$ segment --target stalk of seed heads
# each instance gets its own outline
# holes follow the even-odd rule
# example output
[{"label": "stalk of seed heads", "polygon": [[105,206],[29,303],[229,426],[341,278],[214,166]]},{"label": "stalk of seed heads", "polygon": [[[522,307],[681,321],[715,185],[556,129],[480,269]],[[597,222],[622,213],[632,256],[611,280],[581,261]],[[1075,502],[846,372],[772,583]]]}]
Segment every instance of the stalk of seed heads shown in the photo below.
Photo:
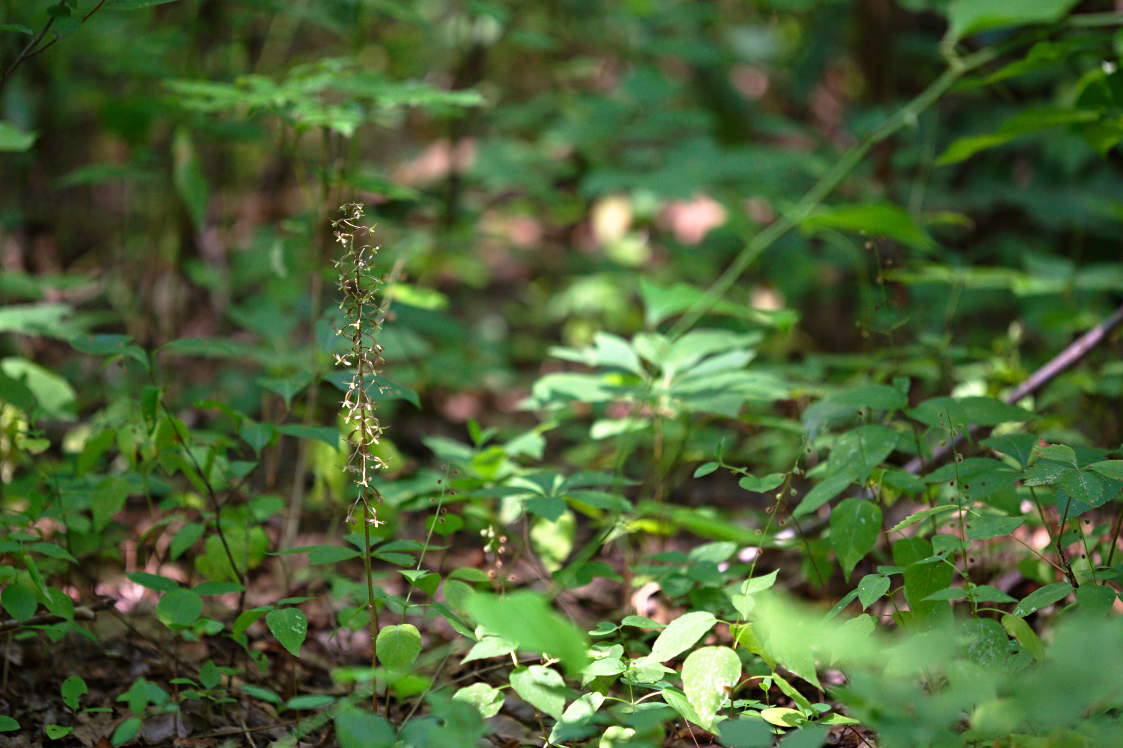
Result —
[{"label": "stalk of seed heads", "polygon": [[348,517],[349,521],[356,505],[363,504],[366,522],[376,526],[381,524],[369,499],[381,500],[381,493],[369,483],[375,472],[387,466],[375,452],[383,432],[370,392],[373,387],[382,393],[384,386],[377,378],[386,363],[381,355],[383,348],[375,339],[386,317],[387,302],[378,300],[378,292],[384,281],[374,269],[374,260],[380,248],[365,241],[374,228],[362,223],[364,208],[358,204],[348,204],[341,207],[342,216],[331,223],[336,240],[343,248],[343,256],[335,262],[342,298],[339,307],[348,323],[336,333],[350,341],[349,353],[335,355],[335,364],[355,368],[342,404],[345,420],[351,428],[349,435],[351,450],[346,469],[355,475],[354,480],[359,489],[359,496]]}]

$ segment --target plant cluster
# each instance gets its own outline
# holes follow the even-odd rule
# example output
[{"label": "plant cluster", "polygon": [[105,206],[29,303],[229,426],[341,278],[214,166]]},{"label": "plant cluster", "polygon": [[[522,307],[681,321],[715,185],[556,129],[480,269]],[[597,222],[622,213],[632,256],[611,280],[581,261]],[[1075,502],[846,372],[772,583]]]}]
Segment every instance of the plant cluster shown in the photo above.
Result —
[{"label": "plant cluster", "polygon": [[[0,556],[1,744],[336,744],[348,748],[545,745],[572,748],[899,746],[1111,746],[1121,732],[1123,445],[1120,288],[1118,148],[1123,137],[1122,15],[1109,2],[964,0],[563,3],[327,2],[264,6],[181,0],[59,0],[46,8],[0,3],[0,167],[25,189],[0,193],[0,295]],[[363,203],[377,212],[379,249]]]}]

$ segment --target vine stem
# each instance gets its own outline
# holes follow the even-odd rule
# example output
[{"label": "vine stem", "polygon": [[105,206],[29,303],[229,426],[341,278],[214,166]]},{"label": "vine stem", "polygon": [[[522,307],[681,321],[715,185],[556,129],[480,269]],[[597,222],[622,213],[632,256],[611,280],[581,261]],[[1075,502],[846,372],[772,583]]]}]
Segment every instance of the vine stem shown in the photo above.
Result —
[{"label": "vine stem", "polygon": [[815,210],[863,160],[872,148],[905,127],[914,125],[920,115],[937,101],[964,75],[993,61],[1011,49],[1027,42],[1023,38],[1009,44],[986,48],[961,58],[952,58],[946,71],[925,90],[897,111],[861,142],[850,149],[834,165],[803,197],[794,208],[753,236],[718,279],[712,284],[701,299],[689,308],[670,330],[670,337],[677,338],[694,326],[728,291],[754,261],[765,251],[808,218]]}]

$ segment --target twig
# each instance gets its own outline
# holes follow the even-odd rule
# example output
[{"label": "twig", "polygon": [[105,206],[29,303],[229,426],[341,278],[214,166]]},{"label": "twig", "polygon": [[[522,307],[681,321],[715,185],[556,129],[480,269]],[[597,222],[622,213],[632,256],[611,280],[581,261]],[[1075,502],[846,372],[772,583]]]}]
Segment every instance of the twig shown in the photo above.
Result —
[{"label": "twig", "polygon": [[[43,40],[54,24],[56,18],[51,16],[40,31],[20,52],[0,77],[0,90],[1,92],[14,72],[21,64],[47,50],[63,37],[57,35],[47,43],[42,44]],[[106,0],[100,0],[97,4],[81,18],[80,25],[87,21],[105,5]]]}]

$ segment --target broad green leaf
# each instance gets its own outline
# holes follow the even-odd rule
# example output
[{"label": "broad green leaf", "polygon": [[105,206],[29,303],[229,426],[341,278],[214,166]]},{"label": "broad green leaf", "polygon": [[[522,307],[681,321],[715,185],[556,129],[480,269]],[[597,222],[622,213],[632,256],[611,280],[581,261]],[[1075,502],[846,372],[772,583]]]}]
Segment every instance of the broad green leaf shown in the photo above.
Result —
[{"label": "broad green leaf", "polygon": [[283,378],[270,378],[262,377],[257,380],[258,384],[266,389],[279,395],[284,401],[286,409],[290,408],[292,398],[306,388],[313,382],[312,374],[303,373]]},{"label": "broad green leaf", "polygon": [[169,625],[188,626],[194,623],[203,612],[203,601],[199,594],[192,590],[184,589],[176,589],[165,594],[157,604],[156,612],[161,621]]},{"label": "broad green leaf", "polygon": [[539,517],[533,521],[530,531],[531,546],[548,573],[552,574],[561,568],[573,549],[577,528],[576,518],[573,512],[565,511],[555,520]]},{"label": "broad green leaf", "polygon": [[0,152],[19,152],[26,151],[31,148],[37,137],[36,133],[23,130],[8,122],[4,121],[0,121]]},{"label": "broad green leaf", "polygon": [[891,581],[888,576],[880,574],[867,574],[860,581],[857,588],[858,598],[864,610],[883,596],[889,589],[891,585]]},{"label": "broad green leaf", "polygon": [[267,626],[273,635],[289,653],[296,657],[300,657],[300,649],[307,635],[308,624],[306,616],[300,609],[293,607],[286,607],[269,611],[265,617]]},{"label": "broad green leaf", "polygon": [[717,619],[708,611],[695,611],[683,615],[670,622],[661,632],[653,644],[651,653],[644,658],[651,662],[664,662],[673,658],[690,648],[715,625]]},{"label": "broad green leaf", "polygon": [[816,231],[824,228],[839,229],[871,236],[884,236],[924,252],[934,249],[935,243],[923,227],[915,221],[909,213],[896,205],[888,203],[865,203],[822,208],[803,221],[803,228],[810,231]]},{"label": "broad green leaf", "polygon": [[335,717],[334,722],[336,739],[341,748],[391,748],[396,742],[395,730],[384,717],[351,706],[340,710]]},{"label": "broad green leaf", "polygon": [[148,355],[130,336],[115,334],[97,334],[72,338],[69,342],[76,350],[93,355],[110,356],[122,356],[130,358],[140,363],[147,369],[149,365]]},{"label": "broad green leaf", "polygon": [[10,716],[4,715],[0,715],[0,732],[9,732],[19,730],[21,726],[19,722]]},{"label": "broad green leaf", "polygon": [[741,718],[722,721],[717,726],[721,744],[730,748],[767,748],[773,744],[773,735],[769,724],[760,719],[754,719],[750,717],[741,717]]},{"label": "broad green leaf", "polygon": [[857,498],[850,498],[841,502],[832,510],[830,518],[830,538],[845,576],[848,579],[855,566],[875,545],[882,526],[882,511],[873,501]]},{"label": "broad green leaf", "polygon": [[682,682],[685,695],[701,721],[701,726],[707,729],[712,729],[714,718],[725,701],[730,690],[738,682],[741,672],[741,662],[735,651],[725,646],[708,646],[695,650],[685,660],[682,671]]},{"label": "broad green leaf", "polygon": [[39,404],[49,416],[62,420],[71,420],[75,417],[76,393],[70,383],[57,374],[28,360],[16,356],[0,360],[0,370],[6,376],[16,380],[21,380],[34,395]]},{"label": "broad green leaf", "polygon": [[941,396],[930,399],[907,411],[908,415],[930,427],[942,430],[956,430],[968,424],[994,426],[1008,422],[1026,421],[1033,417],[1032,413],[1016,406],[1010,405],[996,398],[980,396],[954,398]]},{"label": "broad green leaf", "polygon": [[1093,470],[1103,476],[1116,481],[1123,481],[1123,460],[1108,460],[1094,463],[1089,466],[1089,469]]},{"label": "broad green leaf", "polygon": [[1072,498],[1094,507],[1103,503],[1105,499],[1105,482],[1097,473],[1086,470],[1069,469],[1060,475],[1056,484],[1061,488]]},{"label": "broad green leaf", "polygon": [[849,473],[837,473],[828,477],[813,487],[803,498],[792,512],[793,517],[798,517],[815,511],[834,498],[854,482],[854,478]]},{"label": "broad green leaf", "polygon": [[1054,582],[1038,589],[1023,598],[1013,610],[1012,615],[1019,617],[1025,617],[1044,607],[1051,605],[1067,597],[1074,590],[1068,582]]},{"label": "broad green leaf", "polygon": [[170,592],[180,588],[180,584],[168,577],[163,576],[146,572],[130,572],[125,575],[131,581],[146,588],[161,592]]},{"label": "broad green leaf", "polygon": [[950,586],[954,572],[950,565],[939,560],[929,560],[933,555],[932,542],[916,537],[898,540],[893,547],[893,558],[896,565],[904,567],[904,588],[906,600],[917,618],[923,619],[949,614],[950,610],[946,602],[926,599],[931,595]]},{"label": "broad green leaf", "polygon": [[1024,523],[1024,518],[989,514],[974,518],[970,521],[967,534],[968,538],[974,540],[985,540],[1010,534]]},{"label": "broad green leaf", "polygon": [[176,560],[195,544],[203,535],[205,531],[205,527],[202,523],[196,522],[192,522],[186,524],[178,530],[172,539],[169,549],[169,556],[171,560]]},{"label": "broad green leaf", "polygon": [[564,711],[566,698],[569,694],[562,677],[556,670],[540,665],[517,668],[510,673],[509,681],[514,691],[525,701],[555,719],[560,720]]},{"label": "broad green leaf", "polygon": [[504,699],[502,692],[486,683],[480,682],[461,688],[454,693],[453,699],[464,701],[473,705],[477,708],[484,720],[496,716],[503,705]]},{"label": "broad green leaf", "polygon": [[790,728],[806,722],[806,718],[798,710],[788,707],[771,707],[761,710],[761,717],[770,724],[785,728]]},{"label": "broad green leaf", "polygon": [[385,626],[380,629],[376,641],[376,654],[380,663],[389,670],[400,672],[408,670],[416,660],[421,650],[421,638],[418,630],[414,625],[408,624]]},{"label": "broad green leaf", "polygon": [[71,675],[64,680],[60,687],[60,693],[66,706],[72,710],[77,710],[79,706],[79,701],[81,696],[89,692],[89,689],[84,679],[76,675]]},{"label": "broad green leaf", "polygon": [[9,583],[0,594],[0,602],[7,613],[18,622],[26,621],[33,616],[38,606],[38,601],[33,591],[18,583]]},{"label": "broad green leaf", "polygon": [[557,657],[571,674],[576,675],[588,664],[587,640],[583,632],[550,608],[546,600],[534,592],[520,591],[503,597],[481,592],[475,593],[464,602],[468,614],[488,631],[526,651],[544,653]]},{"label": "broad green leaf", "polygon": [[120,723],[114,731],[110,739],[113,746],[120,746],[132,740],[139,732],[143,724],[142,719],[138,717],[129,717]]},{"label": "broad green leaf", "polygon": [[126,502],[129,490],[128,482],[119,476],[112,476],[103,480],[91,495],[91,505],[94,530],[101,531],[117,513],[122,510]]},{"label": "broad green leaf", "polygon": [[982,441],[982,445],[1008,455],[1017,460],[1023,468],[1028,466],[1033,452],[1033,448],[1037,442],[1033,435],[1025,433],[1013,433],[988,438]]},{"label": "broad green leaf", "polygon": [[1078,0],[1017,0],[1013,2],[1006,0],[952,0],[948,8],[949,24],[948,36],[954,41],[975,33],[1001,27],[1032,24],[1050,24],[1061,20],[1076,4]]},{"label": "broad green leaf", "polygon": [[785,476],[781,473],[773,473],[762,477],[757,477],[750,475],[745,476],[740,479],[738,483],[739,487],[750,492],[765,493],[773,490],[782,484]]}]

